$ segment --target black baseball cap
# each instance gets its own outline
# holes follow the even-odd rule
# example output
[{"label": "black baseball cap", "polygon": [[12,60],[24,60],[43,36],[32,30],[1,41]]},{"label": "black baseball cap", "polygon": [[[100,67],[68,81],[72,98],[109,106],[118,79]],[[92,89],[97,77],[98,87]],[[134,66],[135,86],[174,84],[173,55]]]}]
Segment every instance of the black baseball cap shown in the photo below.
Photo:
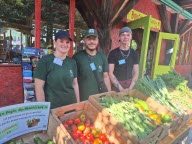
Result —
[{"label": "black baseball cap", "polygon": [[55,35],[55,40],[64,38],[68,38],[71,42],[72,40],[68,32],[67,31],[59,30]]}]

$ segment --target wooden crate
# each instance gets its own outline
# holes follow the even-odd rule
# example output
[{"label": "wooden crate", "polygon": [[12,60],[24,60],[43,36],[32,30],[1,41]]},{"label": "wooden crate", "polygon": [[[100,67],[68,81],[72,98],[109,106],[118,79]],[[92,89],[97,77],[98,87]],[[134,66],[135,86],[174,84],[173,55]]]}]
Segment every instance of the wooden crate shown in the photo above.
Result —
[{"label": "wooden crate", "polygon": [[[159,143],[162,144],[183,144],[183,143],[187,144],[191,144],[191,139],[190,135],[188,134],[192,134],[189,132],[191,132],[192,120],[191,120],[179,130],[175,131],[174,133],[170,133],[164,140]],[[186,137],[188,137],[188,136],[190,137],[189,140],[185,141]]]},{"label": "wooden crate", "polygon": [[[191,109],[183,104],[178,100],[174,98],[173,97],[174,102],[178,105],[184,109],[187,114],[183,115],[183,117],[182,115],[178,125],[177,129],[179,129],[185,125],[188,121],[192,119],[192,109]],[[170,93],[175,95],[176,96],[180,97],[180,93],[176,90],[169,88],[168,89]],[[187,97],[185,97],[186,100],[191,103],[192,106],[192,99],[191,99]]]},{"label": "wooden crate", "polygon": [[63,130],[67,133],[67,137],[69,137],[71,141],[71,143],[69,144],[75,144],[74,140],[72,139],[70,135],[67,131],[62,124],[62,122],[70,118],[73,118],[83,113],[85,114],[87,118],[89,118],[96,128],[102,129],[101,130],[102,132],[106,134],[110,141],[115,143],[116,144],[133,144],[128,138],[123,136],[121,132],[116,128],[116,123],[111,120],[109,122],[109,118],[101,111],[100,112],[88,101],[84,101],[82,102],[65,106],[54,109],[51,110],[51,112],[58,123]]},{"label": "wooden crate", "polygon": [[175,114],[162,105],[158,102],[149,97],[148,97],[139,91],[134,89],[135,90],[130,90],[123,92],[119,92],[118,95],[123,96],[128,95],[126,96],[130,96],[141,99],[142,100],[147,102],[151,110],[155,111],[159,114],[165,113],[170,115],[172,119],[172,122],[168,124],[164,125],[162,125],[163,130],[162,131],[160,135],[159,134],[159,138],[158,143],[163,139],[171,132],[175,131],[178,127],[178,123],[181,121],[181,117],[176,116]]},{"label": "wooden crate", "polygon": [[[103,112],[104,116],[105,116],[107,121],[112,123],[115,124],[118,129],[122,132],[124,136],[129,138],[134,144],[146,144],[151,142],[154,141],[154,138],[159,136],[162,131],[162,127],[160,126],[159,126],[150,134],[146,137],[142,139],[138,139],[131,133],[120,123],[106,110],[102,107],[99,103],[102,97],[113,97],[121,99],[121,96],[119,95],[115,92],[111,91],[112,92],[109,92],[93,95],[89,97],[89,100],[99,111]],[[154,142],[154,143],[158,143],[156,142],[158,141]]]},{"label": "wooden crate", "polygon": [[33,136],[35,135],[39,136],[42,140],[52,139],[53,140],[55,144],[66,144],[71,143],[71,140],[65,132],[65,131],[58,123],[52,114],[50,112],[49,119],[48,130],[44,131],[41,131],[33,132],[17,137],[5,143],[5,144],[9,144],[10,141],[16,141],[17,143],[21,142],[21,140],[22,138],[24,142],[30,144],[35,144],[33,140]]},{"label": "wooden crate", "polygon": [[189,120],[189,115],[188,114],[181,116],[181,117],[178,123],[176,130],[180,130],[185,124],[186,126],[186,124]]}]

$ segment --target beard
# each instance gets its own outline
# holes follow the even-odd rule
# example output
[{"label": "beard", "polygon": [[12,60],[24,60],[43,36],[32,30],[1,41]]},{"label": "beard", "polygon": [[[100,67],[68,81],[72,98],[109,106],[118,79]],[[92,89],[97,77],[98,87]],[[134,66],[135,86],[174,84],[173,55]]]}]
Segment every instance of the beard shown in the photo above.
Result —
[{"label": "beard", "polygon": [[85,45],[85,48],[90,51],[95,51],[96,50],[96,46],[95,48],[89,48],[89,46],[87,45]]},{"label": "beard", "polygon": [[97,49],[95,48],[91,49],[88,47],[86,48],[90,51],[95,51]]}]

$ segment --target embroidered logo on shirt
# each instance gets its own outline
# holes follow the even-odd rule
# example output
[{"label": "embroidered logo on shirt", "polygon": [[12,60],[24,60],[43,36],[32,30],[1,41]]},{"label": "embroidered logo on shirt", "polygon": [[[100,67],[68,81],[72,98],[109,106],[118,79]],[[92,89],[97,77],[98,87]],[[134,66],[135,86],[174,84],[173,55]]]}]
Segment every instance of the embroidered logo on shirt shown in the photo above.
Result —
[{"label": "embroidered logo on shirt", "polygon": [[73,72],[72,70],[69,70],[70,74],[70,77],[74,77]]},{"label": "embroidered logo on shirt", "polygon": [[98,66],[98,72],[103,72],[103,70],[102,66]]}]

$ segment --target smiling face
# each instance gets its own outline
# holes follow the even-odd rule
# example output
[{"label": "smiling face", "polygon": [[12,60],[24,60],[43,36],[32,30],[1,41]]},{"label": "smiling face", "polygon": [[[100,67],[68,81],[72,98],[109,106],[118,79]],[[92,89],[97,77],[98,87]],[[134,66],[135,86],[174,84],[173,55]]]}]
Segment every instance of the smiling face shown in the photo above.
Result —
[{"label": "smiling face", "polygon": [[132,39],[132,33],[130,32],[123,32],[125,33],[121,33],[119,36],[120,43],[124,45],[129,45]]},{"label": "smiling face", "polygon": [[56,46],[56,51],[58,51],[60,53],[64,54],[68,52],[70,48],[70,42],[69,38],[61,38],[63,39],[58,39],[55,41],[54,42],[55,48]]},{"label": "smiling face", "polygon": [[89,36],[84,39],[85,48],[91,51],[97,50],[96,49],[98,45],[98,41],[99,43],[98,37],[94,36]]}]

